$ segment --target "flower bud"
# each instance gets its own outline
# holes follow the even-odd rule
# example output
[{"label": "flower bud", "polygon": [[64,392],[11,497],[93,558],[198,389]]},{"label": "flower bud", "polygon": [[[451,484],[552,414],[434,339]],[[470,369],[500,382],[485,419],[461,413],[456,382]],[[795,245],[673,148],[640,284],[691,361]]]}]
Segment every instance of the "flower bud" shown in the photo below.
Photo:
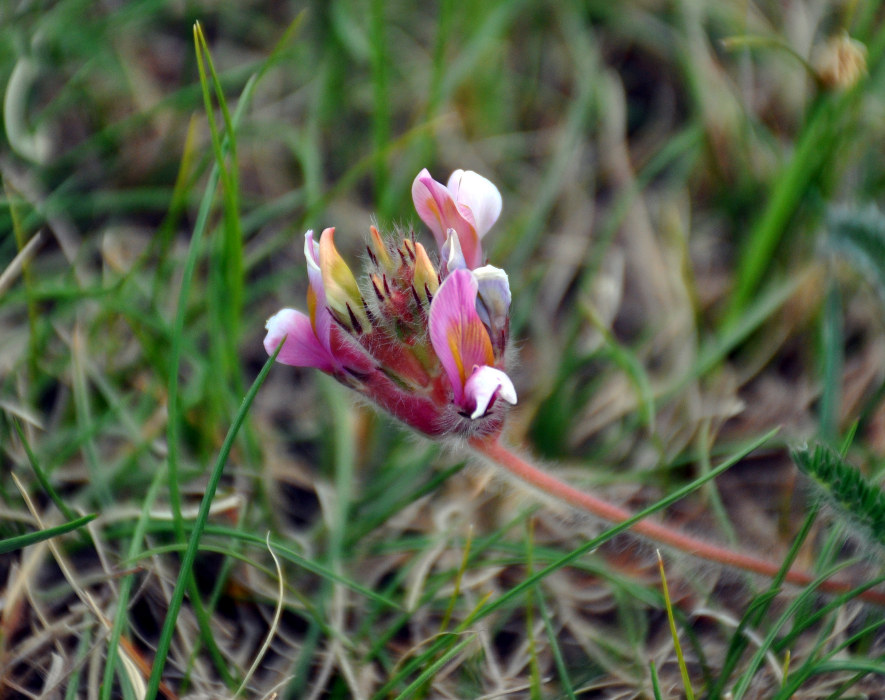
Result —
[{"label": "flower bud", "polygon": [[367,248],[370,257],[373,263],[382,268],[388,273],[392,273],[396,268],[385,244],[377,228],[374,225],[370,227],[370,244]]},{"label": "flower bud", "polygon": [[319,248],[319,264],[328,305],[340,323],[359,334],[371,331],[371,325],[365,311],[364,302],[357,283],[350,269],[335,247],[334,242],[334,228],[327,228],[322,233]]},{"label": "flower bud", "polygon": [[843,32],[828,40],[815,54],[813,58],[813,67],[821,84],[828,89],[848,89],[858,82],[867,72],[867,51],[865,46],[860,42],[849,37],[847,33]]},{"label": "flower bud", "polygon": [[416,257],[414,267],[412,286],[420,300],[426,303],[430,303],[432,297],[436,292],[439,286],[438,272],[431,262],[424,247],[420,242],[415,244]]}]

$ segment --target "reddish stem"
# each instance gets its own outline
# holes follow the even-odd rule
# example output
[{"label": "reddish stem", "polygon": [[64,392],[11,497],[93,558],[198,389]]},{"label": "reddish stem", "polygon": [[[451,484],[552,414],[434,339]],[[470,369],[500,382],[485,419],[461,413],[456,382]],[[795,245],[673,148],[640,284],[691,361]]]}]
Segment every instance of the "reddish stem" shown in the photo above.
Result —
[{"label": "reddish stem", "polygon": [[[604,520],[614,523],[620,523],[630,519],[634,514],[587,492],[582,491],[567,484],[533,466],[499,443],[496,437],[483,438],[472,438],[469,442],[473,448],[520,479],[544,492]],[[749,555],[733,551],[679,532],[653,521],[641,520],[632,526],[632,530],[653,540],[702,559],[773,578],[779,573],[780,567],[774,563]],[[835,594],[841,594],[852,590],[855,586],[840,580],[825,580],[817,587],[824,592]],[[815,578],[802,570],[791,569],[786,573],[785,580],[798,586],[808,586]],[[870,589],[859,594],[860,599],[885,607],[885,594]]]}]

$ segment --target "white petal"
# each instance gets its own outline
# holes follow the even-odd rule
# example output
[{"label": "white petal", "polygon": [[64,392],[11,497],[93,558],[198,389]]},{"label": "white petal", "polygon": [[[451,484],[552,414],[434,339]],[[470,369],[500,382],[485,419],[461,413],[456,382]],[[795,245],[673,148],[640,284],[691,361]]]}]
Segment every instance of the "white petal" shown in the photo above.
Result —
[{"label": "white petal", "polygon": [[472,271],[478,283],[478,295],[477,312],[487,327],[501,330],[505,325],[511,302],[511,295],[508,277],[504,270],[490,265],[486,265]]},{"label": "white petal", "polygon": [[313,238],[313,230],[308,230],[305,234],[304,254],[307,261],[308,266],[313,268],[319,271],[319,244]]},{"label": "white petal", "polygon": [[465,171],[462,169],[458,169],[452,172],[446,186],[452,196],[457,203],[459,192],[461,179]]},{"label": "white petal", "polygon": [[475,407],[470,417],[476,419],[485,415],[493,399],[497,396],[513,405],[517,404],[517,398],[514,386],[507,374],[496,368],[489,366],[474,366],[473,372],[465,385],[464,391],[466,400],[475,401]]},{"label": "white petal", "polygon": [[322,299],[322,305],[325,305],[322,277],[321,271],[319,265],[319,244],[313,240],[313,230],[308,230],[305,235],[304,254],[306,259],[308,276],[310,284],[317,296]]},{"label": "white petal", "polygon": [[447,232],[447,238],[441,250],[442,259],[446,266],[445,274],[449,274],[455,270],[467,268],[466,261],[461,249],[460,240],[455,230],[450,228]]},{"label": "white petal", "polygon": [[458,205],[466,205],[472,213],[477,234],[481,239],[494,224],[500,215],[502,208],[502,197],[496,186],[489,180],[473,171],[456,170],[450,177],[447,187]]}]

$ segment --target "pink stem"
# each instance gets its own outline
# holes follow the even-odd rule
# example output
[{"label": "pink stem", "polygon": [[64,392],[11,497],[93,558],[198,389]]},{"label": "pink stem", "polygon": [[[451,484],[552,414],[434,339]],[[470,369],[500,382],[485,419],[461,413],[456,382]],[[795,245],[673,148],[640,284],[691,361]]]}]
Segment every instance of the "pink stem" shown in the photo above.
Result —
[{"label": "pink stem", "polygon": [[[614,523],[620,523],[632,518],[634,514],[589,493],[579,490],[536,468],[500,444],[496,436],[481,438],[472,438],[469,442],[472,447],[520,479],[546,493],[604,520]],[[752,556],[736,552],[684,534],[652,521],[642,520],[632,525],[632,530],[662,544],[697,557],[771,578],[778,574],[780,567],[774,563]],[[852,590],[855,586],[843,581],[827,580],[819,584],[819,589],[828,593],[839,594]],[[791,569],[785,575],[785,581],[800,586],[808,586],[815,578],[802,570]],[[870,590],[858,594],[860,599],[885,607],[885,594]]]}]

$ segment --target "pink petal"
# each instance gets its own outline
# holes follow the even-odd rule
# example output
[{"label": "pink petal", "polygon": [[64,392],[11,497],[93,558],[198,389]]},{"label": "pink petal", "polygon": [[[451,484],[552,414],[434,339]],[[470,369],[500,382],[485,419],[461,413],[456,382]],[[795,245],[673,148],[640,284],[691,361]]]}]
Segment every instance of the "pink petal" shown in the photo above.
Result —
[{"label": "pink petal", "polygon": [[326,372],[331,372],[335,364],[334,359],[329,350],[317,339],[309,317],[300,311],[289,309],[283,309],[269,319],[266,324],[267,334],[264,340],[264,347],[271,356],[285,336],[285,345],[277,357],[277,361],[291,366],[316,368]]},{"label": "pink petal", "polygon": [[448,275],[432,300],[429,313],[429,327],[431,343],[447,374],[453,389],[455,403],[465,408],[464,387],[474,365],[491,365],[495,361],[489,336],[476,311],[477,283],[469,270],[455,270]]},{"label": "pink petal", "polygon": [[496,397],[500,397],[512,405],[516,404],[517,400],[515,389],[508,375],[502,371],[490,366],[475,366],[471,375],[464,387],[465,403],[474,407],[470,417],[476,419],[485,415]]},{"label": "pink petal", "polygon": [[478,237],[482,238],[496,222],[502,210],[502,199],[499,191],[491,181],[473,171],[457,170],[450,176],[447,187],[463,215],[474,224]]},{"label": "pink petal", "polygon": [[467,211],[467,216],[460,210],[448,189],[430,176],[427,170],[423,169],[413,181],[412,194],[414,205],[420,217],[432,231],[440,249],[444,246],[448,229],[454,229],[459,237],[461,247],[468,265],[471,269],[482,264],[482,251],[471,213]]},{"label": "pink petal", "polygon": [[458,215],[453,201],[447,190],[438,183],[432,179],[426,167],[416,177],[412,185],[412,197],[415,208],[421,219],[431,230],[440,249],[445,241],[445,232],[449,225],[446,218],[453,213]]}]

